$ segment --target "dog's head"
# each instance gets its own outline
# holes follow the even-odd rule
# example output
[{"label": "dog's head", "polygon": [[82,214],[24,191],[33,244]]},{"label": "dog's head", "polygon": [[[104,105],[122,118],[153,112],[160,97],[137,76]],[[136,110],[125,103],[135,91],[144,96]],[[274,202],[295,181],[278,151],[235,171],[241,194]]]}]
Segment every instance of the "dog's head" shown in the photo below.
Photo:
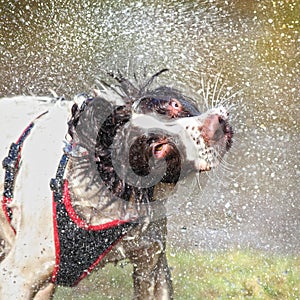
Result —
[{"label": "dog's head", "polygon": [[92,99],[85,101],[82,107],[74,106],[72,117],[69,123],[69,132],[74,142],[89,153],[90,159],[97,167],[92,170],[97,170],[97,174],[88,175],[101,180],[115,196],[128,201],[134,197],[137,201],[148,202],[153,200],[153,189],[159,183],[169,183],[174,184],[189,173],[207,171],[219,164],[225,153],[231,148],[233,132],[228,120],[228,113],[223,106],[213,108],[204,113],[199,111],[193,100],[181,94],[178,90],[168,87],[161,87],[154,89],[149,89],[155,74],[148,83],[141,88],[137,88],[121,76],[115,77],[119,84],[115,86],[103,85],[101,90],[97,90],[97,96]]}]

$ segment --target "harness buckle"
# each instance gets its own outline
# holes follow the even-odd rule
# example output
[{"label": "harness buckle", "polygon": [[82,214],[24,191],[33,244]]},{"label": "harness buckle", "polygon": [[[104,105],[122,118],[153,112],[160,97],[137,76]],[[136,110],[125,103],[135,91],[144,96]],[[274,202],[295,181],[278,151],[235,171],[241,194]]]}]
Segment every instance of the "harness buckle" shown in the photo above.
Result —
[{"label": "harness buckle", "polygon": [[63,180],[56,178],[51,178],[50,183],[50,189],[52,190],[53,194],[53,200],[56,202],[60,202],[62,197],[62,194]]},{"label": "harness buckle", "polygon": [[9,150],[8,156],[3,159],[2,164],[3,168],[9,170],[15,169],[16,167],[16,161],[17,161],[20,149],[19,145],[14,143],[12,143]]},{"label": "harness buckle", "polygon": [[53,192],[54,200],[56,202],[60,202],[62,197],[64,181],[64,174],[67,163],[69,159],[67,153],[64,153],[61,158],[56,174],[56,176],[55,178],[51,178],[50,183],[50,187]]},{"label": "harness buckle", "polygon": [[5,157],[2,162],[2,165],[4,169],[13,169],[15,166],[15,160],[8,156],[9,157]]},{"label": "harness buckle", "polygon": [[50,187],[53,192],[59,193],[61,191],[62,185],[62,184],[61,180],[60,180],[56,178],[52,178],[50,181]]}]

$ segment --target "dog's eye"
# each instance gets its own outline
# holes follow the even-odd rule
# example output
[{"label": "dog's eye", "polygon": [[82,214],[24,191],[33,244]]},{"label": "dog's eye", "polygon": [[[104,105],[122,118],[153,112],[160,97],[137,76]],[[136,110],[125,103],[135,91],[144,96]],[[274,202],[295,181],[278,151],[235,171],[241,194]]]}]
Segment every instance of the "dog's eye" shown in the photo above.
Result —
[{"label": "dog's eye", "polygon": [[179,101],[175,99],[172,99],[170,104],[173,109],[177,110],[181,109],[181,105]]},{"label": "dog's eye", "polygon": [[154,149],[155,152],[159,152],[163,150],[163,144],[159,144],[155,146]]},{"label": "dog's eye", "polygon": [[171,98],[168,104],[168,115],[173,118],[176,117],[178,117],[181,112],[182,112],[183,108],[183,107],[180,101],[174,98]]},{"label": "dog's eye", "polygon": [[166,143],[161,143],[157,142],[159,143],[155,143],[155,145],[153,145],[152,152],[153,155],[156,159],[160,159],[165,158],[168,154],[170,150],[170,148],[168,144]]}]

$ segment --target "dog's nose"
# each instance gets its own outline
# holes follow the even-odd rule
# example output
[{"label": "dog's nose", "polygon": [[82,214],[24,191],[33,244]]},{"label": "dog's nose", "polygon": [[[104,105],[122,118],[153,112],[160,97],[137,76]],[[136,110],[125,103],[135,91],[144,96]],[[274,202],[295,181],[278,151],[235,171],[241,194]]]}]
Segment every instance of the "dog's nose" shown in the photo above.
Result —
[{"label": "dog's nose", "polygon": [[209,145],[213,144],[213,143],[218,141],[222,138],[223,138],[226,133],[226,122],[221,116],[217,114],[212,114],[214,115],[209,115],[204,121],[203,126],[200,127],[201,135],[206,143]]}]

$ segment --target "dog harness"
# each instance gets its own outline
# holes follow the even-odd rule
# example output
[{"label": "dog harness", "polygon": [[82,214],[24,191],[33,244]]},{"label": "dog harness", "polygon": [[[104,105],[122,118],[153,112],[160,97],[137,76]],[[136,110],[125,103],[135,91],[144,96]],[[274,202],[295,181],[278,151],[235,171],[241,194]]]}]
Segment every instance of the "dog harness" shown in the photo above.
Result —
[{"label": "dog harness", "polygon": [[[5,170],[4,184],[4,188],[2,200],[2,208],[7,220],[11,224],[13,213],[9,205],[13,199],[13,193],[15,182],[16,177],[18,173],[20,166],[21,152],[23,144],[25,140],[28,136],[34,126],[34,122],[41,117],[47,113],[47,111],[40,115],[33,121],[27,126],[20,136],[16,143],[12,143],[9,150],[8,156],[2,161],[2,165]],[[15,227],[11,226],[14,232],[15,232]]]},{"label": "dog harness", "polygon": [[68,154],[64,154],[62,157],[58,167],[56,177],[51,180],[50,185],[53,192],[53,213],[56,255],[56,263],[52,278],[52,282],[60,285],[69,286],[74,286],[82,279],[93,270],[93,269],[113,247],[134,225],[131,221],[121,220],[116,220],[100,225],[90,225],[86,223],[77,215],[72,206],[70,196],[68,185],[68,181],[63,176],[68,160]]},{"label": "dog harness", "polygon": [[[50,184],[52,196],[55,250],[56,254],[56,261],[51,281],[56,284],[66,286],[74,286],[94,269],[97,265],[105,256],[122,238],[132,228],[137,224],[131,220],[114,220],[105,224],[95,225],[88,224],[78,216],[71,204],[71,199],[68,184],[68,180],[64,178],[65,169],[70,155],[70,146],[65,148],[65,152],[62,156],[56,173],[56,177],[51,179]],[[5,216],[15,232],[11,222],[13,216],[13,212],[9,206],[13,198],[13,192],[15,181],[20,165],[22,147],[26,138],[30,133],[34,125],[34,120],[23,132],[17,142],[11,145],[8,156],[3,161],[3,166],[5,170],[5,176],[4,189],[2,201],[2,206]]]}]

